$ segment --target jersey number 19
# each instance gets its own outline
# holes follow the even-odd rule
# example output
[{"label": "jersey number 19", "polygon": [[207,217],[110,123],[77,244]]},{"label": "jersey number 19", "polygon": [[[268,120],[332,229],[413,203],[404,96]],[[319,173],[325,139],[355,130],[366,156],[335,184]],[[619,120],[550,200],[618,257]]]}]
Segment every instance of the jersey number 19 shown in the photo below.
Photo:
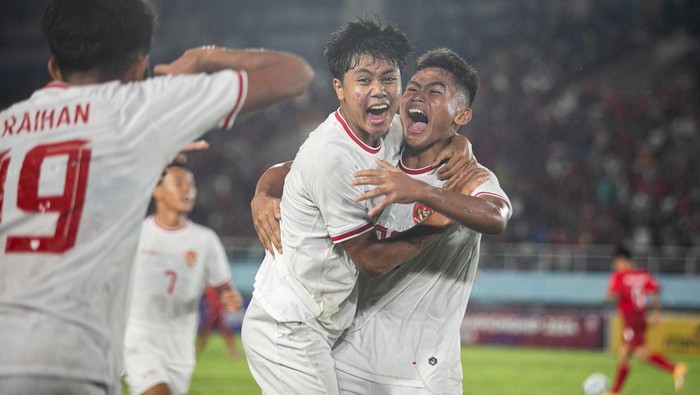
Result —
[{"label": "jersey number 19", "polygon": [[[27,213],[43,214],[48,213],[58,213],[54,236],[7,235],[5,253],[63,253],[74,246],[84,204],[91,154],[91,149],[86,147],[88,141],[78,139],[54,143],[38,145],[26,153],[19,174],[17,189],[17,208]],[[65,177],[62,194],[39,196],[40,178],[43,163],[47,157],[67,157]],[[2,212],[4,204],[4,192],[11,155],[10,150],[0,152],[0,224],[2,220]]]}]

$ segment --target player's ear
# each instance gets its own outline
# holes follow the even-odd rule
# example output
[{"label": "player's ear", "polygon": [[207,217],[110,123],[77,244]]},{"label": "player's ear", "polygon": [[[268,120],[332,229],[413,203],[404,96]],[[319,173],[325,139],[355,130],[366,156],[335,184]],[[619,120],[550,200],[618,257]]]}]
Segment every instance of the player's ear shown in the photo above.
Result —
[{"label": "player's ear", "polygon": [[53,56],[49,58],[47,66],[48,71],[52,79],[56,81],[65,81],[59,68],[55,56],[54,58]]},{"label": "player's ear", "polygon": [[344,101],[344,92],[343,88],[342,83],[339,79],[335,78],[333,80],[333,86],[337,97],[339,101]]},{"label": "player's ear", "polygon": [[162,183],[160,183],[153,189],[152,193],[152,197],[154,201],[158,201],[162,199]]},{"label": "player's ear", "polygon": [[472,117],[472,112],[471,108],[467,107],[460,107],[462,108],[458,109],[457,113],[453,119],[453,122],[458,125],[461,126],[465,125],[465,124],[469,123]]}]

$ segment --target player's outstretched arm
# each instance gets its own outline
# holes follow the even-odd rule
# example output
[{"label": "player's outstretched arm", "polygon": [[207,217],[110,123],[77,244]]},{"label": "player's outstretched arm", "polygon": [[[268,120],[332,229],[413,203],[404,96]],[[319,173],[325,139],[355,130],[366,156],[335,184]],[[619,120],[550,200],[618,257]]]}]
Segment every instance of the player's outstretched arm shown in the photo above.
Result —
[{"label": "player's outstretched arm", "polygon": [[251,211],[255,229],[260,240],[266,250],[273,252],[273,248],[282,253],[282,249],[279,222],[281,216],[279,208],[285,179],[291,169],[292,161],[288,161],[271,167],[261,176],[257,184],[254,197],[251,201]]},{"label": "player's outstretched arm", "polygon": [[238,50],[209,46],[189,49],[179,58],[169,64],[160,64],[155,66],[154,70],[156,74],[171,74],[208,73],[229,69],[246,71],[248,75],[248,93],[241,112],[249,112],[279,101],[300,95],[307,89],[314,76],[314,72],[308,62],[296,55],[281,52],[258,49],[248,49]]}]

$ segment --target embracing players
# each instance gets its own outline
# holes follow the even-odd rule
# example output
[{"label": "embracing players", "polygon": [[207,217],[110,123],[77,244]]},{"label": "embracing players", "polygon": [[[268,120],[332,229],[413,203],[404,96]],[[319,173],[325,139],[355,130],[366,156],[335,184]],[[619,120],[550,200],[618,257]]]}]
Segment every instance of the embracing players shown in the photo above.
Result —
[{"label": "embracing players", "polygon": [[[403,261],[424,249],[442,231],[428,228],[406,233],[399,238],[380,240],[371,232],[374,225],[368,213],[373,203],[354,201],[355,196],[365,189],[350,185],[355,171],[377,167],[377,159],[397,163],[402,139],[401,124],[395,114],[399,105],[401,90],[400,69],[411,48],[406,36],[392,25],[382,25],[369,20],[362,20],[348,24],[332,35],[323,53],[334,77],[332,83],[341,106],[307,138],[298,152],[285,183],[281,204],[282,254],[268,254],[257,273],[252,300],[243,321],[243,343],[252,373],[264,393],[333,394],[338,392],[338,382],[330,350],[340,335],[352,322],[356,304],[355,282],[360,271],[375,275],[387,272]],[[464,144],[466,138],[453,139]]]}]

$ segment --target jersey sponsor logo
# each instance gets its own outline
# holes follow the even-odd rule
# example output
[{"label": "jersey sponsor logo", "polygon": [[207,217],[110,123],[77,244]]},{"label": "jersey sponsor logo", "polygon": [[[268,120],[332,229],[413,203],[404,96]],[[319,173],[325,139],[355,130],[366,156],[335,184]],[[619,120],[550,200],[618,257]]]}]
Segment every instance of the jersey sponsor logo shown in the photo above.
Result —
[{"label": "jersey sponsor logo", "polygon": [[435,366],[436,365],[438,361],[437,358],[433,357],[430,357],[428,361],[428,362],[431,366]]},{"label": "jersey sponsor logo", "polygon": [[187,250],[184,254],[184,258],[185,262],[189,267],[193,267],[196,263],[197,259],[197,254],[195,251],[191,250]]},{"label": "jersey sponsor logo", "polygon": [[424,221],[431,215],[433,211],[428,207],[420,203],[414,203],[413,212],[413,219],[415,224],[418,224]]}]

